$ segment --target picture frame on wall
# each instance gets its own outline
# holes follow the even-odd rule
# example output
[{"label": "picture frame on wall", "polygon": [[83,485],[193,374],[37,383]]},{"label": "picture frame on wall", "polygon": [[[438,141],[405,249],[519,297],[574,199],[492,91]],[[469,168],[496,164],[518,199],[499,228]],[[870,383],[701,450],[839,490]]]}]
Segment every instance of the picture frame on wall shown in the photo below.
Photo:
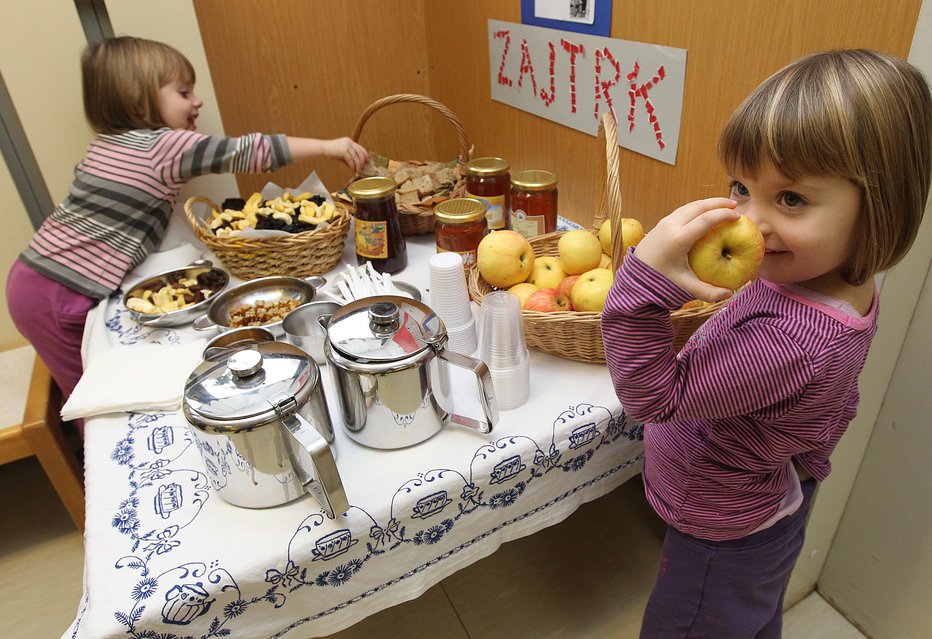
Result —
[{"label": "picture frame on wall", "polygon": [[521,23],[547,28],[608,37],[610,33],[612,0],[521,0]]}]

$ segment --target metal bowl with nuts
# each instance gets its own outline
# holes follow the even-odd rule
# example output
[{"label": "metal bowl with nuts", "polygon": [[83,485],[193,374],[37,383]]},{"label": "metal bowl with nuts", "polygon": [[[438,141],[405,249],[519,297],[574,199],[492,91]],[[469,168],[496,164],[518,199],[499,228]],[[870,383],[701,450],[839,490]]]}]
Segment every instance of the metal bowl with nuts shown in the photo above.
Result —
[{"label": "metal bowl with nuts", "polygon": [[229,276],[224,270],[214,267],[210,261],[200,260],[184,267],[163,272],[136,282],[129,287],[123,298],[123,304],[127,308],[132,319],[146,326],[165,327],[179,326],[190,323],[205,312],[214,297],[226,288],[229,282]]},{"label": "metal bowl with nuts", "polygon": [[289,312],[301,305],[321,298],[320,288],[327,283],[325,278],[316,275],[305,279],[286,276],[270,276],[253,279],[227,290],[212,300],[205,314],[197,318],[193,325],[196,330],[216,330],[223,331],[244,326],[261,326],[269,330],[277,337],[283,337],[282,321]]}]

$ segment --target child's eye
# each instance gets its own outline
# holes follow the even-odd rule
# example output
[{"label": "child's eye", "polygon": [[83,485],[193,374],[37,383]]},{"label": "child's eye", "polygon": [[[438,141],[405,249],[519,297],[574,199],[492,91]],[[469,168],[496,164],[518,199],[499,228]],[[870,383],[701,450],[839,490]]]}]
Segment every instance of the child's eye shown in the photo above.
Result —
[{"label": "child's eye", "polygon": [[734,196],[743,197],[747,197],[749,193],[746,187],[741,183],[737,181],[732,181],[730,184],[730,195]]},{"label": "child's eye", "polygon": [[803,205],[807,202],[799,195],[795,193],[791,192],[786,192],[781,195],[781,200],[784,205],[791,208],[795,208]]}]

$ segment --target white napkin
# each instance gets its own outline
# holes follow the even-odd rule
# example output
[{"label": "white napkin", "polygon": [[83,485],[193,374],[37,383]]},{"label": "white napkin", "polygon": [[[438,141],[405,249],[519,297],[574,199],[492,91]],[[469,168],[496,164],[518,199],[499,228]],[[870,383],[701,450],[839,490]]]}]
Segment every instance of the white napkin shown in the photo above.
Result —
[{"label": "white napkin", "polygon": [[117,412],[152,410],[175,410],[180,407],[185,383],[189,375],[202,360],[202,352],[206,344],[204,338],[174,346],[154,345],[113,348],[95,357],[85,371],[71,395],[61,410],[61,418],[65,420]]}]

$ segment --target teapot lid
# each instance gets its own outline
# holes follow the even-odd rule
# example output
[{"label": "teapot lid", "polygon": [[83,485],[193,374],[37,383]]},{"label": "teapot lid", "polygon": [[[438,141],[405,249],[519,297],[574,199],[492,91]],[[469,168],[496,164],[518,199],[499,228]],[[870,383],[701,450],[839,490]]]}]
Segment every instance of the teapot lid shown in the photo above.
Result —
[{"label": "teapot lid", "polygon": [[442,344],[446,337],[446,330],[442,321],[434,311],[422,303],[403,296],[384,295],[359,299],[344,306],[332,315],[327,332],[330,346],[345,356],[358,361],[375,362],[393,362],[423,351],[432,345]]},{"label": "teapot lid", "polygon": [[317,384],[319,371],[311,357],[296,347],[289,344],[276,342],[259,342],[240,348],[231,348],[207,359],[195,368],[186,381],[183,406],[186,417],[198,428],[211,430],[238,431],[281,418],[280,407],[286,405],[301,407]]}]

